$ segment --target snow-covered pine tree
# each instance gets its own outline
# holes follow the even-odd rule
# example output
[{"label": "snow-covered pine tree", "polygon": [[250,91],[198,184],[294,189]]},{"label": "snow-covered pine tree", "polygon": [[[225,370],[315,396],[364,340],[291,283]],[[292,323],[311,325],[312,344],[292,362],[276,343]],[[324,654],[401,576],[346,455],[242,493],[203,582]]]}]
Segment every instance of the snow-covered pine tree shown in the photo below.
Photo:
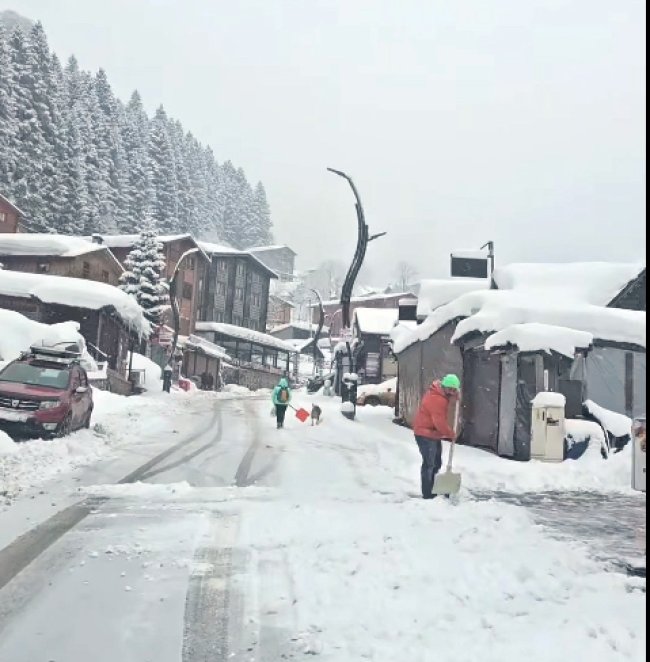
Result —
[{"label": "snow-covered pine tree", "polygon": [[169,303],[168,285],[164,277],[166,264],[162,245],[158,240],[153,221],[148,219],[134,247],[125,260],[126,272],[121,276],[120,288],[125,292],[135,298],[144,311],[145,316],[155,328],[161,325],[164,312]]},{"label": "snow-covered pine tree", "polygon": [[149,163],[153,194],[152,199],[152,213],[156,220],[158,230],[165,233],[173,233],[176,229],[178,207],[177,188],[174,158],[174,152],[169,134],[168,119],[164,108],[160,105],[151,124],[151,129],[149,145]]},{"label": "snow-covered pine tree", "polygon": [[8,37],[2,24],[0,24],[0,153],[2,157],[0,161],[0,189],[10,191],[12,187],[14,173],[18,156],[18,146],[15,134],[16,127],[15,104],[15,81]]},{"label": "snow-covered pine tree", "polygon": [[252,238],[251,246],[262,246],[272,244],[273,240],[271,215],[265,189],[262,182],[258,182],[253,194],[254,235]]}]

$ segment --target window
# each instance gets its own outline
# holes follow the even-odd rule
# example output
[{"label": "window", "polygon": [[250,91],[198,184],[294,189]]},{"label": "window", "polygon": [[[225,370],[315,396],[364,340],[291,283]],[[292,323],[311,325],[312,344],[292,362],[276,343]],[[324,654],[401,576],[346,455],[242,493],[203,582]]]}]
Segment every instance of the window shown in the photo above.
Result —
[{"label": "window", "polygon": [[217,286],[216,291],[217,289],[217,294],[220,295],[225,296],[226,294],[227,288],[225,283],[221,282],[217,282]]},{"label": "window", "polygon": [[90,263],[84,261],[82,265],[82,274],[83,278],[89,278],[90,276]]},{"label": "window", "polygon": [[103,272],[102,270],[102,281],[106,283],[110,282],[109,281],[109,272],[104,270]]},{"label": "window", "polygon": [[49,273],[50,271],[50,264],[46,262],[42,262],[37,265],[37,272],[43,274]]},{"label": "window", "polygon": [[243,288],[239,287],[235,287],[235,296],[236,300],[243,300],[244,296],[244,292]]},{"label": "window", "polygon": [[190,257],[185,262],[185,270],[194,270],[196,266],[195,259],[196,258]]},{"label": "window", "polygon": [[186,299],[191,300],[193,295],[193,288],[191,284],[189,283],[183,283],[182,294],[182,298]]},{"label": "window", "polygon": [[215,314],[215,321],[219,323],[223,323],[225,321],[224,317],[224,313],[220,312],[219,312]]},{"label": "window", "polygon": [[245,264],[240,261],[237,263],[237,267],[236,272],[238,277],[243,277],[245,272]]},{"label": "window", "polygon": [[228,265],[226,261],[224,260],[220,260],[217,264],[217,271],[220,273],[226,273],[228,270]]},{"label": "window", "polygon": [[7,222],[7,214],[4,212],[0,212],[0,223],[4,223]]}]

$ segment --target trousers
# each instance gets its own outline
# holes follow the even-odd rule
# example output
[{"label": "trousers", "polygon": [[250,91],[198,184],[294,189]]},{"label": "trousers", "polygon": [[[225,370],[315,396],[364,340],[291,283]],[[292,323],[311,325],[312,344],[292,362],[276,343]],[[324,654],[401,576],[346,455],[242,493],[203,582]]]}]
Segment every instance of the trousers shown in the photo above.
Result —
[{"label": "trousers", "polygon": [[422,458],[421,475],[421,485],[422,495],[424,499],[429,499],[433,498],[432,491],[435,477],[442,465],[442,442],[439,440],[434,440],[423,437],[417,436],[415,438]]}]

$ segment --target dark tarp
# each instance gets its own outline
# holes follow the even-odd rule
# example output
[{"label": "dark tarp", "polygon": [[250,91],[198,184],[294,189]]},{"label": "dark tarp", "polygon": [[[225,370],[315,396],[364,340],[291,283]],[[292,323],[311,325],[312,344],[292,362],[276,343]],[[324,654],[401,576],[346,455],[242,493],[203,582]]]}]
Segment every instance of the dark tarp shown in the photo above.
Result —
[{"label": "dark tarp", "polygon": [[480,350],[466,350],[463,355],[464,361],[463,418],[462,432],[459,440],[469,445],[483,447],[497,452],[499,439],[499,407],[500,385],[500,358],[498,354],[490,353]]}]

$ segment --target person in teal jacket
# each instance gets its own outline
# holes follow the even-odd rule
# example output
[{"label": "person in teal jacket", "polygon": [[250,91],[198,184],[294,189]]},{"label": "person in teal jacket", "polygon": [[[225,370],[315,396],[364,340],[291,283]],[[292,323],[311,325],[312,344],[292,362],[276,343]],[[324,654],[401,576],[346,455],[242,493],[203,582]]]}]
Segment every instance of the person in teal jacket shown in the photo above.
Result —
[{"label": "person in teal jacket", "polygon": [[272,398],[275,408],[277,423],[277,428],[280,429],[284,427],[285,418],[287,409],[291,401],[291,390],[287,379],[283,377],[273,391]]}]

